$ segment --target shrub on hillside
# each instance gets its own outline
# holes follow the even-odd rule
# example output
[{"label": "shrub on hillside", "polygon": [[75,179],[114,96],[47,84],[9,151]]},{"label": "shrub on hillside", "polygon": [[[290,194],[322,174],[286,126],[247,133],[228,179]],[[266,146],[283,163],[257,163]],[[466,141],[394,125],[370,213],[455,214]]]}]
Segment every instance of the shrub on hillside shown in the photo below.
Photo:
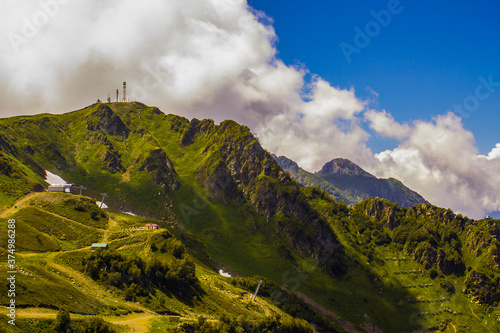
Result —
[{"label": "shrub on hillside", "polygon": [[169,260],[160,260],[156,258],[149,260],[145,260],[137,256],[127,256],[112,250],[110,251],[95,251],[82,259],[82,265],[86,273],[93,279],[125,291],[127,299],[131,299],[135,296],[143,296],[147,295],[151,284],[164,291],[184,291],[196,282],[195,267],[193,261],[189,258],[178,259],[173,257]]},{"label": "shrub on hillside", "polygon": [[57,333],[116,333],[116,331],[106,322],[101,318],[97,317],[93,317],[76,322],[71,322],[70,314],[65,307],[59,308],[59,310],[50,332]]}]

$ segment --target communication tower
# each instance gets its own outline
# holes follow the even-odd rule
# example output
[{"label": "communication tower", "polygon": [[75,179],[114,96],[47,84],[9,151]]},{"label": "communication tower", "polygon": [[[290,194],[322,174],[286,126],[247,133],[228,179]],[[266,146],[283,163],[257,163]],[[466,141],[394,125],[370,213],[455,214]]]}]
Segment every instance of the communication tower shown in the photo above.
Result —
[{"label": "communication tower", "polygon": [[123,82],[123,102],[127,102],[126,87],[126,82]]}]

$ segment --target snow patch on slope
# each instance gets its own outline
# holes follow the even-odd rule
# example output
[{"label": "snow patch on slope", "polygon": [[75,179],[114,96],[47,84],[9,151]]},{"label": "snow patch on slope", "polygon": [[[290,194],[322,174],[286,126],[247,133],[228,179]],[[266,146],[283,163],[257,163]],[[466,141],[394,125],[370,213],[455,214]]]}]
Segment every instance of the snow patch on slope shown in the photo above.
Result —
[{"label": "snow patch on slope", "polygon": [[57,175],[50,172],[51,171],[45,170],[46,174],[46,176],[45,181],[51,185],[56,185],[69,184],[64,179]]},{"label": "snow patch on slope", "polygon": [[219,274],[225,277],[231,277],[231,274],[230,274],[226,272],[222,269],[219,269]]},{"label": "snow patch on slope", "polygon": [[[96,203],[97,205],[103,209],[105,209],[110,208],[104,203],[103,203],[100,201],[96,201]],[[101,207],[101,203],[102,203],[102,207]]]}]

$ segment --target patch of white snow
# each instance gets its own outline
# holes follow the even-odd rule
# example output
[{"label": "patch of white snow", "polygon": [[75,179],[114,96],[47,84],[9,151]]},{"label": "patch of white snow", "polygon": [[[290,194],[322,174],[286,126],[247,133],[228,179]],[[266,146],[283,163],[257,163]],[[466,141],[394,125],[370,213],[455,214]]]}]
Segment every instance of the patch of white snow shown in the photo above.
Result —
[{"label": "patch of white snow", "polygon": [[[106,204],[101,202],[102,201],[96,201],[96,204],[99,206],[103,209],[107,209],[108,207]],[[101,207],[101,203],[102,203],[102,207]]]},{"label": "patch of white snow", "polygon": [[46,179],[45,177],[46,182],[50,184],[51,185],[57,185],[68,184],[64,179],[57,175],[50,172],[51,171],[45,170],[46,174]]},{"label": "patch of white snow", "polygon": [[231,277],[231,274],[226,272],[222,269],[219,269],[219,274],[225,277]]}]

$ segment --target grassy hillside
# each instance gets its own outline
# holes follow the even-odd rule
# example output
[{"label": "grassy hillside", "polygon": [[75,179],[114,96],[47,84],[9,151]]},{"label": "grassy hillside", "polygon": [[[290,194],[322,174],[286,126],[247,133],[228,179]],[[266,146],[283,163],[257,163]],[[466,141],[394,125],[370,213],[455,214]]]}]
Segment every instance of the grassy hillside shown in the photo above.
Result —
[{"label": "grassy hillside", "polygon": [[[148,318],[143,327],[166,330],[176,328],[161,314],[180,314],[184,323],[198,323],[198,318],[207,318],[216,323],[219,318],[237,323],[236,317],[246,318],[256,324],[275,316],[289,318],[285,325],[294,322],[288,314],[271,300],[264,286],[262,296],[255,302],[251,302],[251,293],[246,284],[236,283],[230,279],[219,275],[203,262],[207,258],[202,245],[196,243],[184,232],[177,229],[143,230],[143,226],[152,220],[118,213],[106,213],[97,208],[99,216],[104,215],[110,222],[105,224],[104,230],[97,226],[86,226],[87,218],[81,214],[81,207],[74,204],[73,200],[90,203],[88,198],[75,196],[70,194],[40,193],[19,206],[16,212],[2,219],[2,235],[6,234],[7,219],[16,219],[16,231],[19,236],[16,269],[19,273],[16,283],[16,304],[18,308],[20,327],[24,327],[26,332],[42,330],[53,324],[57,310],[64,306],[78,320],[97,314],[109,322],[125,322],[136,313],[142,313]],[[109,251],[92,252],[81,237],[77,237],[61,226],[80,232],[84,231],[99,236],[95,242],[105,237],[110,247]],[[24,241],[21,235],[43,235],[56,244],[64,238],[65,248],[57,247],[52,249],[47,246],[31,250],[23,247]],[[75,221],[48,211],[48,202],[58,206],[58,211],[75,217]],[[3,249],[0,278],[6,278],[7,266],[6,253]],[[308,312],[328,327],[327,321],[307,305]],[[283,304],[290,304],[299,299],[283,290],[290,300]],[[0,304],[5,305],[9,302],[5,292],[0,298]],[[29,230],[17,229],[25,224],[37,226]],[[304,333],[312,329],[308,324],[297,321],[305,328]],[[190,245],[197,244],[192,251],[186,248],[183,239]],[[190,253],[200,253],[200,258],[192,257]],[[115,320],[115,316],[124,316],[122,320]],[[11,328],[3,322],[1,327]],[[90,212],[95,207],[86,207]],[[35,318],[28,321],[24,318]]]},{"label": "grassy hillside", "polygon": [[[83,184],[88,188],[87,193],[97,198],[102,191],[108,193],[111,207],[123,211],[128,210],[169,223],[182,224],[202,239],[215,259],[219,262],[245,274],[265,274],[279,280],[280,273],[290,265],[283,257],[291,259],[297,256],[319,255],[314,252],[315,233],[323,241],[324,251],[331,251],[328,245],[336,239],[323,221],[310,219],[307,207],[295,182],[285,175],[269,154],[263,150],[248,129],[230,121],[217,126],[211,120],[192,121],[173,115],[165,115],[156,108],[147,107],[139,103],[95,104],[88,108],[59,116],[41,115],[26,119],[17,117],[5,119],[0,125],[1,129],[17,140],[9,142],[46,168],[77,184]],[[36,126],[43,130],[43,136],[35,135]],[[267,267],[279,268],[271,270]]]},{"label": "grassy hillside", "polygon": [[[380,199],[368,199],[351,208],[316,188],[301,188],[260,145],[247,128],[229,120],[217,125],[211,120],[188,120],[139,103],[100,103],[66,114],[0,119],[0,131],[4,133],[2,151],[12,170],[2,174],[9,179],[43,184],[43,169],[49,170],[76,184],[85,186],[84,196],[56,193],[26,194],[29,188],[3,193],[2,244],[6,244],[6,218],[15,218],[18,229],[18,264],[33,280],[27,279],[19,297],[25,299],[26,315],[43,307],[49,308],[51,320],[64,303],[72,314],[101,315],[109,322],[148,327],[153,331],[170,330],[178,325],[167,322],[163,314],[178,314],[197,331],[231,328],[282,326],[308,330],[310,325],[289,316],[303,319],[318,327],[339,331],[367,331],[400,332],[423,328],[452,332],[463,324],[472,332],[486,326],[486,333],[498,330],[498,243],[491,236],[499,229],[497,220],[474,221],[428,204],[405,208]],[[111,250],[93,254],[87,247],[93,242],[107,242]],[[95,203],[104,191],[110,196],[105,200],[110,208],[104,213]],[[45,304],[43,290],[61,284],[61,295],[57,290]],[[256,303],[249,298],[262,278],[264,285]],[[230,280],[217,274],[219,267],[239,277]],[[145,223],[158,223],[161,230],[142,230]]]},{"label": "grassy hillside", "polygon": [[15,156],[19,156],[16,149],[5,142],[2,135],[0,135],[0,210],[8,208],[20,197],[28,193],[37,185],[43,182],[43,178],[27,166],[21,163]]},{"label": "grassy hillside", "polygon": [[[407,320],[411,327],[444,332],[458,330],[466,332],[497,332],[500,326],[500,290],[499,286],[500,262],[497,250],[500,244],[495,238],[500,231],[500,220],[488,220],[474,221],[445,209],[435,207],[429,204],[417,205],[411,208],[399,208],[396,204],[377,198],[368,199],[350,209],[341,204],[335,203],[326,193],[314,188],[302,189],[314,203],[318,210],[327,216],[332,227],[339,235],[348,252],[367,268],[369,267],[372,285],[379,286],[380,296],[398,309],[411,308],[408,318],[399,317],[401,321]],[[486,269],[489,273],[482,275]]]}]

